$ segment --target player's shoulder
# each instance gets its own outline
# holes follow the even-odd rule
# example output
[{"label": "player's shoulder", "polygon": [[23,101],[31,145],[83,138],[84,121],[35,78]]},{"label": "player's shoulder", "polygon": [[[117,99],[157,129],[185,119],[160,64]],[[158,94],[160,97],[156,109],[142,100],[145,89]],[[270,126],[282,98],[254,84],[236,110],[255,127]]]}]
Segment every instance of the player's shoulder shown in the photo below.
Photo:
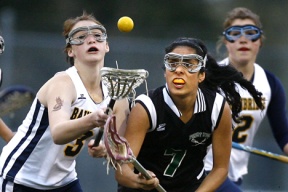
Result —
[{"label": "player's shoulder", "polygon": [[148,91],[148,94],[142,94],[137,97],[135,101],[137,102],[135,103],[139,103],[149,109],[152,108],[154,112],[156,106],[156,108],[159,108],[160,105],[160,108],[163,107],[164,100],[163,96],[163,92],[165,88],[165,86],[161,86],[155,89],[152,89]]},{"label": "player's shoulder", "polygon": [[280,77],[278,77],[270,71],[266,69],[264,69],[266,76],[268,80],[269,84],[271,88],[276,87],[283,87],[281,80],[278,78]]},{"label": "player's shoulder", "polygon": [[68,85],[72,83],[70,76],[67,73],[63,72],[59,72],[57,73],[47,81],[47,84],[53,86],[59,86]]},{"label": "player's shoulder", "polygon": [[[279,98],[281,94],[282,95],[285,95],[284,87],[279,77],[272,72],[267,69],[265,69],[259,65],[258,64],[254,64],[255,66],[255,70],[258,70],[255,72],[262,70],[265,77],[261,76],[258,75],[258,85],[262,85],[263,89],[265,89],[262,84],[263,84],[263,78],[266,78],[269,85],[264,87],[269,87],[271,89],[272,97],[273,98]],[[258,73],[259,75],[259,72]],[[254,80],[255,82],[255,79]]]},{"label": "player's shoulder", "polygon": [[223,95],[224,93],[222,94],[221,90],[220,89],[218,93],[217,90],[212,90],[206,87],[202,87],[198,89],[198,96],[199,96],[203,95],[206,100],[207,102],[207,100],[213,103],[216,101],[214,100],[225,100],[225,96]]},{"label": "player's shoulder", "polygon": [[268,79],[274,79],[272,80],[277,79],[278,79],[278,77],[270,71],[264,68],[260,65],[256,63],[254,63],[254,67],[256,72],[261,71],[263,71]]},{"label": "player's shoulder", "polygon": [[149,90],[148,93],[149,97],[154,97],[160,95],[158,94],[162,94],[163,90],[165,87],[165,85],[163,85],[159,87],[154,89]]},{"label": "player's shoulder", "polygon": [[67,74],[63,72],[58,72],[60,73],[57,73],[52,77],[45,83],[44,84],[40,89],[38,93],[41,92],[47,93],[50,90],[68,90],[72,88],[74,86],[71,79],[68,74]]}]

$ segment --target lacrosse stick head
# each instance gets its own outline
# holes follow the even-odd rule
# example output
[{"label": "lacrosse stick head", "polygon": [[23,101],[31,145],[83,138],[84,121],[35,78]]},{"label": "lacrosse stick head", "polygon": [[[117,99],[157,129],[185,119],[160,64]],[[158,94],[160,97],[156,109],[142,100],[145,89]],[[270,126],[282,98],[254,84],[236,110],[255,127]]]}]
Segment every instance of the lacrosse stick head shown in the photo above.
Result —
[{"label": "lacrosse stick head", "polygon": [[35,94],[33,90],[29,87],[21,85],[15,85],[1,90],[0,95],[0,117],[1,117],[10,113],[23,107],[32,102],[35,96]]},{"label": "lacrosse stick head", "polygon": [[103,67],[100,72],[102,80],[104,84],[108,89],[108,93],[111,98],[112,99],[116,100],[124,98],[129,97],[135,98],[136,93],[135,89],[139,86],[145,81],[149,74],[147,70],[141,69],[120,69],[105,67]]},{"label": "lacrosse stick head", "polygon": [[116,116],[114,115],[110,115],[112,116],[109,116],[104,127],[104,144],[106,148],[107,152],[107,162],[108,160],[107,167],[107,173],[109,169],[109,166],[111,163],[116,170],[118,166],[119,168],[121,164],[130,162],[131,158],[132,156],[133,158],[133,154],[126,139],[120,136],[119,135],[116,128]]}]

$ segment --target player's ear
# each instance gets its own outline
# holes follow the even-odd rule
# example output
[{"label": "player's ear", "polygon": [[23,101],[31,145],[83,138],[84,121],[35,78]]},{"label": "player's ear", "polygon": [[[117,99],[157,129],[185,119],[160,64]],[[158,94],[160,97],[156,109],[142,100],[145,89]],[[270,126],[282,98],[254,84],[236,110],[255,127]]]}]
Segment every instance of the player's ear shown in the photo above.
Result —
[{"label": "player's ear", "polygon": [[199,73],[198,78],[198,83],[200,83],[204,81],[205,79],[205,72],[201,72],[203,73]]},{"label": "player's ear", "polygon": [[74,54],[72,49],[70,47],[67,51],[68,56],[70,57],[74,57]]},{"label": "player's ear", "polygon": [[110,48],[108,42],[106,42],[106,48],[105,46],[106,53],[110,51]]}]

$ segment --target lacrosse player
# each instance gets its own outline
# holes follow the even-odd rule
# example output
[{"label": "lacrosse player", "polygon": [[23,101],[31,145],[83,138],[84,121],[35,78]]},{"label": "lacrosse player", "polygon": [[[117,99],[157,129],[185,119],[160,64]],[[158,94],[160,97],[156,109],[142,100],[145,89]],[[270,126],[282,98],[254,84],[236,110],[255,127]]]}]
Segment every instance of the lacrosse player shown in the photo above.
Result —
[{"label": "lacrosse player", "polygon": [[[241,7],[237,7],[229,12],[227,17],[224,22],[224,32],[220,39],[218,49],[224,43],[228,52],[228,57],[223,60],[218,64],[223,65],[232,65],[243,74],[244,78],[253,83],[257,90],[263,93],[262,98],[265,107],[263,111],[257,107],[253,99],[244,89],[240,88],[240,94],[242,98],[242,110],[239,116],[242,120],[241,124],[236,125],[234,129],[232,139],[235,142],[249,146],[252,146],[255,135],[266,114],[269,120],[273,134],[279,146],[285,154],[288,154],[288,122],[286,114],[286,98],[283,86],[278,78],[270,72],[262,68],[259,64],[255,63],[259,51],[263,43],[264,37],[259,16],[254,13],[249,9]],[[217,191],[240,191],[240,187],[242,182],[243,176],[248,173],[248,167],[249,153],[235,149],[232,149],[230,161],[229,177]],[[210,150],[205,161],[205,170],[211,170],[213,165],[212,150]]]},{"label": "lacrosse player", "polygon": [[[12,138],[14,134],[11,129],[7,126],[1,118],[0,119],[0,136],[5,142],[9,142],[11,138]],[[1,35],[0,37],[0,55],[4,52],[5,48],[4,38]],[[0,67],[0,86],[1,88],[2,80],[2,71]]]},{"label": "lacrosse player", "polygon": [[[1,35],[0,38],[0,55],[4,52],[5,48],[5,44],[4,39]],[[0,67],[0,88],[2,84],[2,71]]]},{"label": "lacrosse player", "polygon": [[[236,121],[241,108],[241,99],[235,87],[235,82],[246,88],[254,97],[259,107],[263,108],[261,100],[261,93],[255,90],[254,86],[243,78],[237,70],[230,66],[219,66],[215,60],[208,53],[206,46],[198,39],[182,37],[177,39],[165,49],[164,64],[166,84],[149,92],[149,96],[144,94],[136,97],[136,104],[132,109],[128,119],[125,136],[138,160],[147,170],[151,171],[153,179],[147,180],[133,168],[132,164],[122,164],[121,168],[116,171],[116,178],[119,184],[119,191],[135,191],[150,190],[160,183],[166,191],[171,192],[183,191],[188,192],[215,191],[227,177],[231,147],[232,135],[232,118]],[[213,143],[214,163],[211,172],[207,175],[204,169],[204,160],[208,146]]]},{"label": "lacrosse player", "polygon": [[13,131],[6,125],[4,121],[0,118],[0,136],[4,141],[8,143],[14,135]]},{"label": "lacrosse player", "polygon": [[[107,88],[101,81],[100,70],[104,65],[104,58],[109,49],[106,30],[102,24],[94,18],[95,17],[84,12],[81,16],[69,19],[64,22],[64,33],[66,44],[65,52],[67,55],[67,61],[72,65],[66,71],[58,72],[40,88],[27,116],[19,127],[15,135],[3,149],[0,159],[0,169],[1,175],[0,179],[1,191],[9,192],[16,191],[59,191],[80,192],[82,191],[75,169],[75,162],[76,158],[84,147],[86,141],[96,135],[96,127],[100,127],[104,126],[108,115],[104,113],[107,105],[110,100]],[[124,99],[115,102],[114,112],[117,116],[117,124],[125,126],[124,122],[129,111],[128,101]],[[105,146],[100,144],[98,147],[89,147],[97,154],[93,156],[103,156],[105,153]]]}]

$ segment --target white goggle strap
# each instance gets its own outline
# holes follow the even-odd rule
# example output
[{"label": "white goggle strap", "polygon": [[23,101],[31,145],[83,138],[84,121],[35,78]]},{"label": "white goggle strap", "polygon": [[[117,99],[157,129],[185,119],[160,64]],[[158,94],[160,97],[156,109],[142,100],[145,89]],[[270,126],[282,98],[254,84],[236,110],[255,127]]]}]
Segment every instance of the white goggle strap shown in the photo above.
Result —
[{"label": "white goggle strap", "polygon": [[207,59],[207,54],[206,54],[203,60],[203,66],[205,69],[206,65]]},{"label": "white goggle strap", "polygon": [[201,66],[205,67],[206,65],[207,57],[207,53],[204,58],[204,59],[199,55],[195,54],[183,55],[173,53],[169,53],[165,55],[164,58],[164,63],[166,63],[167,59],[172,58],[176,58],[181,60],[182,63],[183,61],[183,59],[193,59],[193,56],[201,62],[202,62],[203,65]]}]

